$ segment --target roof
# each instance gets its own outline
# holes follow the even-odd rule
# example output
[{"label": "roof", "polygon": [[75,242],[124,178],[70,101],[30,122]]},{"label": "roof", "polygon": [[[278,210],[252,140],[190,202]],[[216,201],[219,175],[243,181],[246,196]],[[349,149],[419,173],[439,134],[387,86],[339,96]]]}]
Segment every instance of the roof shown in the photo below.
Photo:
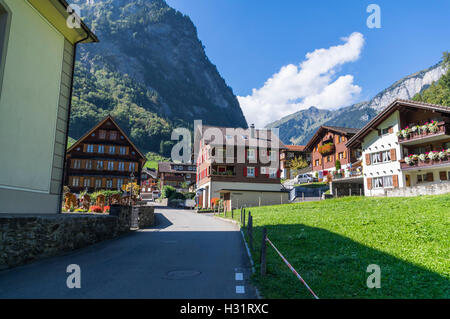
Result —
[{"label": "roof", "polygon": [[[211,129],[215,129],[220,131],[222,139],[217,141],[218,136],[213,136],[213,140],[206,140],[205,144],[218,146],[225,145],[229,145],[230,143],[226,136],[232,136],[229,134],[234,134],[233,142],[232,144],[241,146],[255,146],[260,145],[262,141],[266,142],[268,148],[277,148],[281,149],[286,147],[276,134],[272,130],[268,129],[258,129],[254,128],[254,138],[251,137],[251,132],[252,128],[245,129],[241,128],[234,128],[203,125],[202,126],[202,137],[204,137],[205,131]],[[241,137],[245,136],[246,138]]]},{"label": "roof", "polygon": [[357,128],[340,127],[336,126],[320,126],[317,130],[315,134],[313,136],[308,142],[305,147],[306,152],[307,151],[312,151],[313,147],[312,147],[322,135],[322,133],[326,132],[327,131],[332,131],[344,135],[348,136],[352,136],[358,132],[360,130]]},{"label": "roof", "polygon": [[[75,11],[75,6],[71,7],[66,0],[27,0],[40,14],[72,44],[79,43],[99,42],[98,38],[95,35],[86,25],[81,19]],[[72,21],[73,16],[78,22],[79,20],[80,27],[69,27],[68,22]]]},{"label": "roof", "polygon": [[142,173],[145,173],[149,175],[154,179],[157,179],[157,174],[156,170],[145,167],[142,169]]},{"label": "roof", "polygon": [[196,171],[197,170],[176,170],[171,167],[174,166],[191,166],[196,167],[195,164],[184,163],[164,162],[159,162],[158,165],[158,173],[194,173],[195,175]]},{"label": "roof", "polygon": [[111,115],[109,115],[106,117],[91,129],[87,132],[72,145],[67,151],[68,154],[71,151],[77,146],[86,138],[92,133],[100,127],[109,120],[116,126],[119,131],[133,148],[141,158],[144,164],[147,160],[145,156],[144,156],[134,144],[128,137],[125,133],[115,121]]},{"label": "roof", "polygon": [[395,111],[405,107],[412,108],[423,109],[438,112],[450,114],[450,107],[441,105],[413,101],[409,100],[397,99],[390,104],[385,108],[354,135],[346,144],[347,147],[351,147],[360,143],[362,138],[369,134],[371,130],[379,125],[388,117]]},{"label": "roof", "polygon": [[305,149],[305,145],[285,145],[286,149],[290,151],[304,151]]}]

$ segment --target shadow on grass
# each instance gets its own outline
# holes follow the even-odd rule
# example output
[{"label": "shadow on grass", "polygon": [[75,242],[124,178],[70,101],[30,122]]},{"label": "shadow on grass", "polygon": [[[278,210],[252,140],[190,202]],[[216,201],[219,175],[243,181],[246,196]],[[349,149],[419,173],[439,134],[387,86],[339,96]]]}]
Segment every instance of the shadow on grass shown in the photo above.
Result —
[{"label": "shadow on grass", "polygon": [[[297,224],[290,225],[266,225],[268,237],[279,250],[320,298],[449,298],[450,285],[448,278],[406,261],[399,259],[381,251],[365,246],[350,239],[323,229]],[[262,227],[253,227],[254,247],[252,253],[256,268],[253,278],[265,298],[312,298],[311,294],[289,269],[271,246],[267,242],[267,274],[263,279],[260,275],[260,267],[259,263],[262,234]],[[378,264],[381,269],[381,288],[368,289],[367,284],[367,277],[372,274],[365,271],[370,264]]]}]

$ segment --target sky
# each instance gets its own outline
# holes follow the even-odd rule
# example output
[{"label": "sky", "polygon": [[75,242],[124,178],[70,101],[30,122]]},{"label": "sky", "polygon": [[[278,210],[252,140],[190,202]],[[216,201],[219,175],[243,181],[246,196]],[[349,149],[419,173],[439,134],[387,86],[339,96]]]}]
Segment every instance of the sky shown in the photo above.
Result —
[{"label": "sky", "polygon": [[[312,106],[324,109],[334,109],[370,99],[379,92],[403,77],[429,67],[440,61],[443,51],[450,50],[450,0],[423,1],[415,0],[374,0],[370,1],[356,0],[336,1],[318,0],[314,1],[306,0],[166,0],[169,5],[190,17],[197,28],[199,38],[205,47],[206,53],[237,97],[248,123],[255,123],[258,128],[282,117]],[[367,24],[368,17],[372,23],[374,10],[367,11],[369,4],[377,4],[380,10],[380,28],[369,28]]]}]

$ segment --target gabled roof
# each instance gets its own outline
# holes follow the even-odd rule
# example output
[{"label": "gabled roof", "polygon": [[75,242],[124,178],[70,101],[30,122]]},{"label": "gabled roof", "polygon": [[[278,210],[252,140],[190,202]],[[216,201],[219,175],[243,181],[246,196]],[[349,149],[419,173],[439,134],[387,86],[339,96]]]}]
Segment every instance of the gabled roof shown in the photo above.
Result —
[{"label": "gabled roof", "polygon": [[[202,137],[207,129],[212,129],[210,128],[218,129],[222,134],[222,140],[218,141],[216,136],[213,144],[212,141],[205,141],[205,144],[213,145],[217,146],[226,145],[228,140],[226,138],[227,134],[227,130],[240,130],[240,134],[245,135],[246,139],[243,140],[246,146],[252,146],[259,145],[260,141],[267,141],[267,147],[274,148],[276,147],[280,149],[284,149],[285,145],[273,131],[269,129],[258,129],[254,128],[255,137],[251,138],[251,132],[252,128],[245,129],[241,128],[231,128],[214,126],[202,125]],[[235,137],[233,140],[235,145],[241,145],[242,140],[240,137],[237,141]],[[194,133],[197,134],[198,132]]]},{"label": "gabled roof", "polygon": [[304,151],[305,149],[305,145],[285,145],[286,149],[290,151]]},{"label": "gabled roof", "polygon": [[396,99],[384,109],[355,134],[346,144],[347,147],[351,147],[360,143],[362,138],[369,134],[372,129],[378,126],[388,117],[395,111],[405,107],[412,108],[422,109],[437,112],[450,114],[450,107],[448,106],[439,105],[421,102],[412,101],[410,100]]},{"label": "gabled roof", "polygon": [[115,126],[128,142],[141,158],[144,164],[146,162],[146,158],[139,150],[120,127],[115,121],[111,115],[108,115],[108,116],[98,123],[90,130],[87,132],[72,145],[67,151],[68,154],[71,151],[82,142],[86,138],[92,133],[95,131],[108,121],[108,120],[112,122],[114,126]]},{"label": "gabled roof", "polygon": [[354,135],[360,130],[356,128],[352,128],[333,126],[320,126],[317,130],[315,134],[313,136],[308,142],[305,147],[305,150],[311,152],[313,148],[312,146],[317,142],[317,140],[321,138],[322,134],[328,131],[333,131],[331,132],[339,133],[348,137]]},{"label": "gabled roof", "polygon": [[[195,167],[195,164],[183,163],[165,162],[159,162],[158,165],[158,173],[188,173],[193,174],[191,173],[196,173],[196,169],[195,171],[189,170],[187,168],[188,166],[192,166]],[[184,166],[182,167],[187,169],[185,170],[177,170],[172,168],[173,165],[178,166]]]}]

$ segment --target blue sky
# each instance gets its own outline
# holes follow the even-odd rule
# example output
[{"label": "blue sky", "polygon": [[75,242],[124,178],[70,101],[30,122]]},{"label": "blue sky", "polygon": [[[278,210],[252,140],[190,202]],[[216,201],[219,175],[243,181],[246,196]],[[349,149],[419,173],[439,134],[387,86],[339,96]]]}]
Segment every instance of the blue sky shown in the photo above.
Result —
[{"label": "blue sky", "polygon": [[[252,94],[252,89],[259,89],[284,66],[293,65],[298,66],[306,60],[305,55],[319,49],[328,49],[332,46],[340,46],[348,42],[348,37],[356,32],[362,36],[362,45],[357,46],[358,55],[356,59],[350,58],[329,69],[330,84],[340,76],[351,76],[343,87],[353,90],[348,98],[355,102],[368,99],[400,78],[428,67],[439,61],[443,51],[449,50],[450,30],[450,1],[443,0],[429,1],[408,0],[364,1],[351,0],[341,1],[320,1],[286,0],[281,1],[255,0],[166,0],[169,5],[190,16],[197,28],[200,40],[205,44],[207,54],[236,95],[244,97]],[[370,3],[377,3],[381,9],[381,29],[369,29],[366,24],[367,17],[371,14],[365,11]],[[300,99],[291,105],[293,112],[304,107]],[[327,108],[340,106],[334,105]]]}]

